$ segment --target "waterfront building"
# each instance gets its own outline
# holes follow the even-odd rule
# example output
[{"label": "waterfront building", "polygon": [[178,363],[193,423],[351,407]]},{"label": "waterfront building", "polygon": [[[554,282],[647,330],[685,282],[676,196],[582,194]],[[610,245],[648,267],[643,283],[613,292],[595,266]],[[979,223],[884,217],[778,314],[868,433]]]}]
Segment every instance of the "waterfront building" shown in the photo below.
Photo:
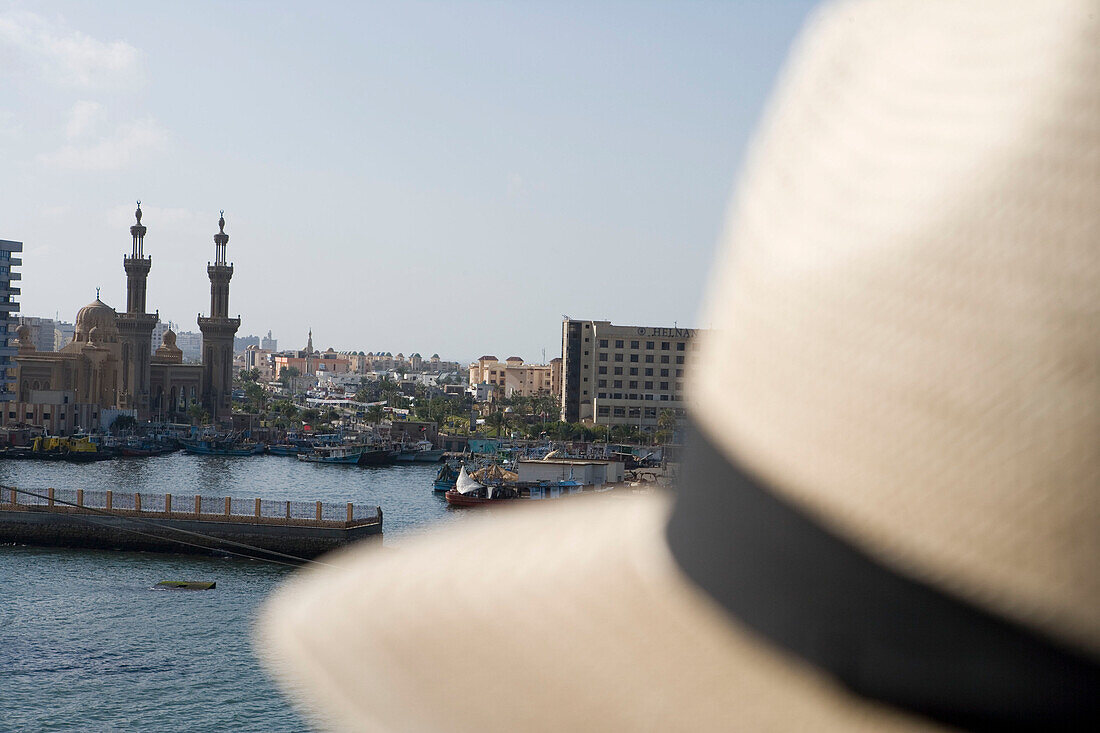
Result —
[{"label": "waterfront building", "polygon": [[558,364],[525,364],[521,357],[511,356],[501,363],[494,355],[484,355],[468,366],[469,386],[488,385],[499,395],[503,397],[549,395],[554,394],[555,372],[560,376],[560,359],[556,360]]},{"label": "waterfront building", "polygon": [[[25,324],[18,329],[18,349],[15,353],[15,398],[22,406],[17,410],[0,410],[0,420],[6,425],[30,423],[61,433],[79,426],[87,431],[109,426],[104,415],[132,414],[139,419],[187,419],[188,408],[205,397],[204,406],[215,417],[228,413],[228,378],[220,372],[207,378],[205,365],[184,363],[187,356],[172,328],[158,328],[159,315],[147,312],[147,281],[152,259],[143,253],[145,233],[140,205],[135,213],[136,223],[130,229],[133,247],[123,261],[127,279],[127,309],[121,315],[101,300],[97,289],[96,299],[78,312],[70,339],[58,348],[39,350],[30,327]],[[228,277],[217,271],[212,276],[212,302],[220,309],[228,308]],[[225,236],[218,249],[222,262],[207,269],[223,268]],[[218,327],[221,309],[208,321]],[[151,347],[156,334],[160,337],[155,351]],[[206,387],[213,383],[216,388],[214,395]],[[232,332],[228,333],[231,357]],[[216,407],[213,400],[215,394],[220,399]]]},{"label": "waterfront building", "polygon": [[697,329],[638,326],[617,326],[607,321],[583,320],[565,318],[562,325],[561,418],[568,422],[589,422],[605,425],[633,425],[645,430],[656,429],[661,410],[671,410],[678,418],[684,415],[684,376],[688,357],[694,347]]},{"label": "waterfront building", "polygon": [[23,251],[22,242],[0,239],[0,402],[8,402],[14,398],[12,386],[15,382],[15,376],[12,372],[13,363],[12,359],[16,352],[15,348],[9,344],[15,315],[18,311],[19,305],[15,298],[20,294],[20,289],[11,282],[21,280],[21,274],[12,269],[22,264],[21,259],[12,255]]},{"label": "waterfront building", "polygon": [[203,337],[203,363],[202,404],[214,420],[231,415],[231,401],[233,374],[233,347],[235,334],[240,325],[240,317],[233,318],[229,316],[229,286],[235,267],[225,259],[229,235],[224,232],[224,212],[222,212],[218,222],[219,232],[214,236],[215,250],[215,262],[208,264],[207,270],[211,285],[210,296],[210,316],[198,316],[198,324]]}]

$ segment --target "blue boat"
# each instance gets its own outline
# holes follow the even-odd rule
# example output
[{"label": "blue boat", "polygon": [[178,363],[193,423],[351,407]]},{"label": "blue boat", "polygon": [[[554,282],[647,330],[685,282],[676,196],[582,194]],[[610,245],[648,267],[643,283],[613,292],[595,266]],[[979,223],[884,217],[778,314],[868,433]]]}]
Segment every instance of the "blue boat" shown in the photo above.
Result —
[{"label": "blue boat", "polygon": [[433,492],[445,492],[455,488],[457,480],[459,474],[459,470],[449,463],[445,463],[440,469],[433,483]]},{"label": "blue boat", "polygon": [[303,447],[291,444],[277,444],[266,447],[269,454],[281,456],[296,456],[301,453],[309,452],[310,448]]},{"label": "blue boat", "polygon": [[203,455],[241,456],[259,454],[265,452],[265,444],[258,443],[241,442],[223,439],[180,439],[181,444],[186,452],[194,454]]}]

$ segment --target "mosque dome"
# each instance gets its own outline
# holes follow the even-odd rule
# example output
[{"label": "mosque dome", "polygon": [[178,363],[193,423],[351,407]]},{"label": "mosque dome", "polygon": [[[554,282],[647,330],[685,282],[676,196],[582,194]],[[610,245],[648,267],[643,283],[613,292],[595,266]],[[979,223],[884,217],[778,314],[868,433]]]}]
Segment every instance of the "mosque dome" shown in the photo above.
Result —
[{"label": "mosque dome", "polygon": [[104,303],[97,297],[95,301],[81,308],[76,317],[75,328],[75,341],[89,341],[93,327],[98,329],[95,335],[95,340],[99,342],[118,342],[117,315],[114,309]]},{"label": "mosque dome", "polygon": [[169,348],[176,348],[177,337],[174,331],[170,328],[164,332],[162,339],[162,345]]}]

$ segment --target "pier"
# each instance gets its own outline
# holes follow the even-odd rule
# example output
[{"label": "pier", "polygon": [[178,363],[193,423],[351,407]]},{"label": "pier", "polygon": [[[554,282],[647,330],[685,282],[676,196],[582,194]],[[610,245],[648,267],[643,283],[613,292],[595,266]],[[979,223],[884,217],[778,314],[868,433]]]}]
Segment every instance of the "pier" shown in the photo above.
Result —
[{"label": "pier", "polygon": [[50,488],[32,491],[3,486],[0,490],[0,542],[50,546],[217,555],[233,555],[290,562],[303,562],[350,543],[382,536],[382,510],[378,506],[325,502],[280,501],[194,495],[123,493]]}]

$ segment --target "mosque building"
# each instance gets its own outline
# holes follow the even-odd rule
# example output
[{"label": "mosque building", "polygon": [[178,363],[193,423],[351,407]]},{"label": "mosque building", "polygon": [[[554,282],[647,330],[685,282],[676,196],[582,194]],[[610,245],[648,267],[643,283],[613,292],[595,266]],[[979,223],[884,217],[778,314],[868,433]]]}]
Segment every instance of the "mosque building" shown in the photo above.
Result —
[{"label": "mosque building", "polygon": [[233,340],[241,319],[228,317],[229,285],[234,266],[225,260],[229,235],[224,232],[224,215],[218,220],[219,231],[215,236],[215,261],[207,267],[211,285],[211,316],[199,316],[198,325],[203,334],[203,363],[185,364],[173,330],[165,329],[160,347],[150,354],[151,335],[159,320],[159,312],[147,313],[147,279],[153,260],[144,254],[145,228],[139,203],[131,229],[132,251],[122,260],[127,278],[127,309],[121,314],[101,300],[97,289],[96,300],[78,311],[73,340],[58,351],[37,351],[27,325],[17,329],[18,349],[15,359],[15,401],[4,406],[0,424],[25,422],[46,427],[51,433],[67,434],[80,427],[109,426],[103,416],[121,411],[143,420],[189,421],[188,409],[198,402],[215,421],[230,416],[231,406]]}]

